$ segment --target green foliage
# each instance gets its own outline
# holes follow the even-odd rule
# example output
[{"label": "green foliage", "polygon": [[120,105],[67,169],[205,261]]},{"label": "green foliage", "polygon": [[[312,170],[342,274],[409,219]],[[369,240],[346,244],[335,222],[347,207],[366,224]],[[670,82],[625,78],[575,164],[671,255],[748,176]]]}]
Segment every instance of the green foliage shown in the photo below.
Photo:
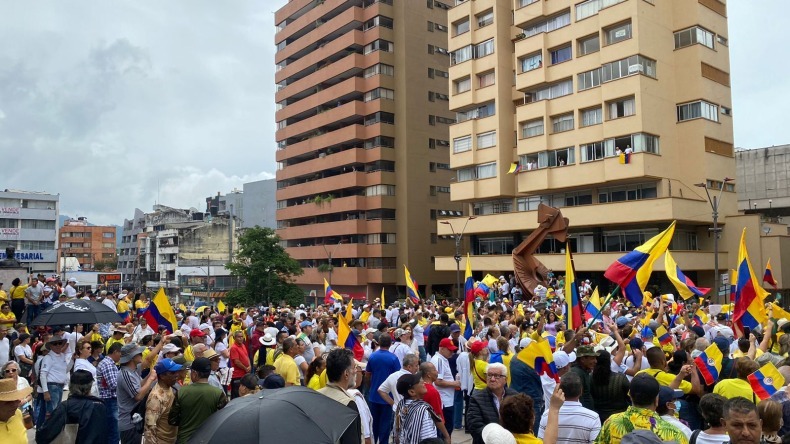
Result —
[{"label": "green foliage", "polygon": [[333,270],[334,266],[328,263],[323,263],[325,264],[320,264],[317,268],[319,272],[323,273],[327,273],[332,270]]},{"label": "green foliage", "polygon": [[297,261],[292,258],[279,243],[280,239],[272,229],[257,226],[246,230],[239,238],[239,249],[234,262],[226,265],[232,275],[242,277],[246,283],[244,288],[228,293],[229,302],[236,305],[237,301],[243,305],[251,305],[261,303],[275,303],[293,298],[298,290],[303,303],[304,293],[292,281],[294,276],[302,275],[303,271]]}]

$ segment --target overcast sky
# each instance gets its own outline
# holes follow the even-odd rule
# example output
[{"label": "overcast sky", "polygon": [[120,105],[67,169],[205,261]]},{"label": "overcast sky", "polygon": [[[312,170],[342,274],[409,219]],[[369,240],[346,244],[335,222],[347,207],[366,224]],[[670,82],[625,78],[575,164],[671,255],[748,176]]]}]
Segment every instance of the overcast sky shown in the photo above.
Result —
[{"label": "overcast sky", "polygon": [[[67,1],[43,0],[31,2],[0,0],[0,178],[0,187],[61,193],[61,214],[87,216],[95,224],[119,224],[138,207],[148,212],[156,201],[172,206],[205,208],[204,197],[242,187],[242,183],[272,177],[275,170],[274,111],[273,12],[288,1],[280,0]],[[736,146],[749,148],[790,143],[790,133],[783,98],[790,98],[790,80],[780,13],[787,0],[760,0],[758,8],[753,0],[729,0],[731,63]],[[424,5],[421,0],[400,0]]]}]

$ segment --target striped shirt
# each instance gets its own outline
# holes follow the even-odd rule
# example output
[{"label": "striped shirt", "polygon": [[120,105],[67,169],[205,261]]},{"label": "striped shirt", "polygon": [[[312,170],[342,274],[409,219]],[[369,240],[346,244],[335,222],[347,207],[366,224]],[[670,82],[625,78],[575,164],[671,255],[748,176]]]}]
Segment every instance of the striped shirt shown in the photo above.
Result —
[{"label": "striped shirt", "polygon": [[[598,435],[601,429],[601,422],[597,413],[582,406],[580,402],[576,401],[565,401],[560,409],[557,444],[569,443],[570,444],[588,444],[594,442]],[[544,437],[548,418],[548,409],[546,409],[541,417],[538,437],[542,439]]]}]

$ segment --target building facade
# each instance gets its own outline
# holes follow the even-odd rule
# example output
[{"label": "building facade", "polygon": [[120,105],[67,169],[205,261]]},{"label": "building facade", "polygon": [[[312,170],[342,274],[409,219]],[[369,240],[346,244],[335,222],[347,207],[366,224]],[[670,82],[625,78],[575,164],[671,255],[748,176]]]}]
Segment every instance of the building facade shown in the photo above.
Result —
[{"label": "building facade", "polygon": [[[677,226],[671,249],[680,267],[701,285],[714,287],[713,237],[707,233],[711,225],[711,207],[706,192],[719,196],[719,223],[724,226],[718,252],[721,273],[736,264],[740,227],[751,224],[738,218],[735,173],[726,3],[718,0],[661,1],[647,0],[511,0],[458,1],[449,12],[450,104],[458,122],[450,127],[451,164],[458,180],[450,186],[452,201],[466,203],[477,218],[469,222],[472,262],[475,270],[512,271],[511,251],[537,226],[537,207],[540,202],[559,208],[570,221],[570,242],[578,275],[604,283],[602,272],[623,253],[633,249],[677,220]],[[564,245],[549,237],[538,250],[540,260],[554,270],[564,270]],[[456,269],[452,256],[437,258],[437,270]],[[749,231],[750,243],[759,248],[760,229]],[[438,224],[439,234],[450,234],[449,226]]]},{"label": "building facade", "polygon": [[250,228],[258,226],[276,229],[276,179],[268,179],[243,184],[243,196],[240,210],[237,214],[238,222],[241,228]]},{"label": "building facade", "polygon": [[440,211],[460,213],[462,206],[450,202],[449,128],[455,117],[448,110],[448,87],[447,14],[451,6],[448,1],[340,0],[292,0],[275,13],[276,72],[277,170],[277,231],[288,253],[302,264],[305,273],[295,280],[303,289],[322,291],[324,279],[331,280],[334,290],[358,298],[379,296],[383,287],[389,300],[404,296],[404,268],[406,264],[420,284],[450,286],[454,281],[454,274],[435,271],[433,262],[436,255],[453,254],[454,241],[438,236],[435,220]]},{"label": "building facade", "polygon": [[[59,231],[59,258],[75,257],[83,271],[93,271],[115,270],[117,266],[112,263],[117,260],[116,239],[116,226],[97,226],[89,225],[87,219],[83,217],[66,220]],[[99,266],[97,270],[97,262]]]},{"label": "building facade", "polygon": [[736,150],[737,182],[742,185],[738,187],[738,206],[741,211],[764,214],[775,219],[778,223],[780,218],[790,217],[790,172],[790,145],[781,145],[764,148]]},{"label": "building facade", "polygon": [[0,259],[5,259],[5,249],[10,246],[15,248],[16,259],[32,272],[41,273],[54,273],[58,271],[57,258],[58,238],[59,196],[40,192],[32,192],[6,189],[0,192]]}]

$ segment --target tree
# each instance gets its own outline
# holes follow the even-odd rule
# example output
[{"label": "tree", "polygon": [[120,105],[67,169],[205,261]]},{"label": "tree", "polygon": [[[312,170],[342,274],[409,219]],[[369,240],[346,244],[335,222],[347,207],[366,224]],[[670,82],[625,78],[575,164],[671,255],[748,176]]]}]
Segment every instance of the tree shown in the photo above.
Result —
[{"label": "tree", "polygon": [[118,258],[116,255],[111,258],[103,259],[99,259],[94,261],[94,271],[113,271],[117,270]]},{"label": "tree", "polygon": [[280,244],[280,239],[272,229],[256,226],[245,231],[239,238],[239,250],[236,256],[236,261],[226,265],[232,275],[242,277],[246,284],[243,288],[229,292],[227,302],[236,305],[252,305],[262,303],[277,303],[281,301],[302,303],[304,299],[304,292],[293,283],[293,277],[304,273],[299,263],[290,256]]}]

